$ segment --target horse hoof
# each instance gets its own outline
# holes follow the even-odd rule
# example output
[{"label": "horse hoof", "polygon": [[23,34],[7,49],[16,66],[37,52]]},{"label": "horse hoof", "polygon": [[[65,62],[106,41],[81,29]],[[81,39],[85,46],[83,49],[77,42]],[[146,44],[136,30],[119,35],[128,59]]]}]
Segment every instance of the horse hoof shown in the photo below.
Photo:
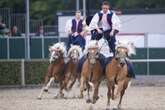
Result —
[{"label": "horse hoof", "polygon": [[99,96],[98,96],[94,99],[98,100],[99,98]]},{"label": "horse hoof", "polygon": [[95,100],[91,103],[94,104],[96,103],[96,100]]},{"label": "horse hoof", "polygon": [[121,110],[121,105],[118,105],[117,110]]},{"label": "horse hoof", "polygon": [[71,88],[66,88],[65,91],[69,92],[70,90],[71,92]]},{"label": "horse hoof", "polygon": [[39,97],[36,98],[39,100],[43,99],[39,96]]},{"label": "horse hoof", "polygon": [[86,102],[87,103],[91,103],[92,102],[91,99],[87,99]]},{"label": "horse hoof", "polygon": [[78,96],[79,99],[82,99],[83,97],[82,93],[81,95]]},{"label": "horse hoof", "polygon": [[44,89],[44,92],[48,92],[48,89]]},{"label": "horse hoof", "polygon": [[64,98],[64,94],[62,94],[64,93],[60,94],[60,98]]},{"label": "horse hoof", "polygon": [[105,110],[110,110],[110,106],[108,104]]},{"label": "horse hoof", "polygon": [[98,96],[94,98],[92,103],[95,104],[96,102],[99,98],[99,96]]}]

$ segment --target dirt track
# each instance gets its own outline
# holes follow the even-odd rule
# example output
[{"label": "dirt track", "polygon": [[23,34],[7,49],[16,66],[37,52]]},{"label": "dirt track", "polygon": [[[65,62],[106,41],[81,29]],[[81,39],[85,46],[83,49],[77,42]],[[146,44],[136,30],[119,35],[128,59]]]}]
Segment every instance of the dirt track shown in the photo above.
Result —
[{"label": "dirt track", "polygon": [[[40,90],[40,88],[30,89],[0,89],[0,110],[105,110],[106,106],[106,94],[107,90],[106,86],[101,86],[100,91],[100,98],[98,101],[95,105],[90,104],[86,104],[86,103],[85,99],[79,99],[74,97],[79,95],[79,89],[75,87],[74,86],[73,90],[65,95],[69,98],[67,99],[54,99],[55,94],[57,93],[57,89],[54,88],[50,89],[50,90],[49,94],[44,94],[44,98],[41,100],[37,100],[36,98]],[[124,97],[122,106],[124,110],[165,110],[165,87],[146,87],[135,86],[128,88]],[[112,103],[113,108],[115,107],[117,100],[116,101]]]}]

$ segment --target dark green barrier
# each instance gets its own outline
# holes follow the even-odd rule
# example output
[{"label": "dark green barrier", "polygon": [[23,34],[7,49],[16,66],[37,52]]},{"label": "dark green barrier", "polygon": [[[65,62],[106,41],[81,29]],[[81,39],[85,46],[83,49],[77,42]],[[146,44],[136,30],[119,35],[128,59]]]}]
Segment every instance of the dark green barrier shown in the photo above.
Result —
[{"label": "dark green barrier", "polygon": [[165,48],[150,48],[149,51],[150,53],[149,58],[152,59],[165,59]]},{"label": "dark green barrier", "polygon": [[44,52],[45,58],[48,58],[49,56],[49,49],[48,51],[49,46],[53,45],[53,44],[58,42],[58,39],[56,38],[50,38],[48,39],[44,39],[44,44],[45,42],[44,47]]},{"label": "dark green barrier", "polygon": [[20,85],[21,83],[21,63],[19,62],[6,62],[2,61],[4,62],[0,62],[0,85]]},{"label": "dark green barrier", "polygon": [[15,59],[16,58],[20,58],[18,59],[23,58],[25,58],[25,42],[24,38],[21,38],[17,39],[9,39],[10,47],[10,58]]},{"label": "dark green barrier", "polygon": [[150,65],[150,74],[153,75],[165,75],[165,62],[151,62]]},{"label": "dark green barrier", "polygon": [[6,59],[7,57],[7,39],[4,39],[0,38],[0,59]]},{"label": "dark green barrier", "polygon": [[146,75],[147,73],[147,63],[141,62],[135,62],[137,63],[133,63],[134,71],[135,74],[138,75]]},{"label": "dark green barrier", "polygon": [[25,63],[25,76],[26,82],[25,80],[26,84],[39,84],[43,83],[44,79],[44,76],[47,70],[49,62],[48,64],[48,61],[44,61],[38,62],[39,61],[33,62],[35,61],[29,62],[30,61],[26,62]]},{"label": "dark green barrier", "polygon": [[60,38],[61,43],[62,42],[65,42],[67,46],[68,41],[68,38]]},{"label": "dark green barrier", "polygon": [[30,58],[42,58],[42,40],[38,38],[34,39],[36,38],[34,38],[30,40]]},{"label": "dark green barrier", "polygon": [[133,59],[146,59],[147,57],[147,49],[145,48],[137,48],[136,51],[136,55],[131,58]]}]

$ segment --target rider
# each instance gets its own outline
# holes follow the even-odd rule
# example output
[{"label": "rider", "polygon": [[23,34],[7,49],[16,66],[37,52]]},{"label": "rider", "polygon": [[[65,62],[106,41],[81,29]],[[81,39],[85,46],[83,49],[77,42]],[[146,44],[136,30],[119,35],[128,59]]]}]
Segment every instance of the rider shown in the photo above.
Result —
[{"label": "rider", "polygon": [[[110,50],[113,54],[114,57],[115,55],[115,47],[116,39],[115,37],[117,33],[118,33],[121,26],[120,21],[117,15],[111,10],[110,11],[110,6],[109,2],[105,1],[104,1],[102,5],[102,10],[94,15],[94,16],[91,21],[89,25],[89,29],[90,27],[92,37],[90,38],[93,40],[100,40],[104,35],[104,37],[108,42],[108,44],[110,48]],[[133,68],[132,64],[128,61],[127,60],[128,70],[128,74],[129,72],[128,76],[134,78],[135,76],[135,74],[133,72]],[[106,62],[105,66],[109,61],[104,60],[106,61],[105,64]],[[100,57],[102,57],[101,55]]]},{"label": "rider", "polygon": [[92,37],[91,39],[94,40],[100,40],[103,36],[104,34],[104,38],[108,41],[109,48],[110,46],[110,51],[112,51],[115,56],[115,44],[116,40],[115,35],[119,32],[120,26],[120,21],[117,15],[111,10],[110,11],[110,6],[109,2],[105,1],[104,1],[102,5],[102,10],[95,14],[91,21],[91,24],[90,22],[89,27],[91,31]]},{"label": "rider", "polygon": [[85,41],[84,37],[83,24],[82,25],[83,20],[81,18],[81,13],[78,9],[78,11],[76,11],[75,16],[75,18],[70,21],[68,21],[65,28],[66,28],[66,32],[67,32],[69,37],[68,44],[67,48],[69,49],[71,44],[75,45],[79,45],[83,50],[85,47]]}]

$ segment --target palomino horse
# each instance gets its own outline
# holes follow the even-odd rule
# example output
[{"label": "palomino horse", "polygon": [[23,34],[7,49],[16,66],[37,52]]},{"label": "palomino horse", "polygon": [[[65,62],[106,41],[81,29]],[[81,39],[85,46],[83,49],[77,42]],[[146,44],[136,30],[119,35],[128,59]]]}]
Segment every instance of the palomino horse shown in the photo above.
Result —
[{"label": "palomino horse", "polygon": [[71,89],[75,82],[77,77],[77,68],[78,62],[80,58],[82,55],[82,50],[80,46],[75,45],[71,45],[71,47],[68,52],[68,55],[67,55],[69,59],[69,60],[66,65],[65,72],[65,78],[64,78],[62,86],[60,88],[60,93],[62,97],[63,94],[63,89],[70,90],[71,90]]},{"label": "palomino horse", "polygon": [[[91,41],[90,41],[87,47],[87,53],[85,62],[83,64],[81,74],[80,91],[80,98],[83,98],[83,92],[85,88],[86,85],[87,89],[87,94],[88,96],[87,103],[91,103],[91,101],[94,105],[98,99],[99,98],[98,93],[99,86],[103,75],[103,69],[100,63],[99,58],[99,48],[97,42],[98,41],[93,40]],[[91,86],[94,90],[93,96],[93,100],[90,99],[90,88]]]},{"label": "palomino horse", "polygon": [[[113,101],[120,93],[120,98],[118,106],[118,110],[119,108],[120,110],[121,106],[122,99],[126,89],[127,89],[129,82],[131,78],[128,77],[128,67],[127,63],[128,61],[127,59],[128,55],[135,54],[135,49],[132,45],[132,44],[125,45],[120,43],[116,47],[116,53],[115,57],[112,58],[112,61],[107,64],[106,69],[107,84],[108,88],[107,97],[108,97],[107,106],[107,110],[111,109],[110,108],[110,99],[111,97]],[[114,92],[115,90],[115,85],[117,85],[118,86],[117,91],[116,95]]]},{"label": "palomino horse", "polygon": [[63,71],[65,66],[65,62],[64,59],[65,61],[66,52],[66,48],[63,42],[58,42],[60,43],[57,43],[52,46],[51,45],[49,49],[50,53],[50,60],[49,58],[50,63],[48,67],[47,73],[45,75],[45,79],[44,86],[41,91],[41,92],[38,97],[38,99],[41,99],[42,97],[42,95],[44,91],[47,92],[49,87],[50,87],[51,84],[54,80],[59,81],[60,85],[62,85],[62,81],[64,77],[64,71]]}]

